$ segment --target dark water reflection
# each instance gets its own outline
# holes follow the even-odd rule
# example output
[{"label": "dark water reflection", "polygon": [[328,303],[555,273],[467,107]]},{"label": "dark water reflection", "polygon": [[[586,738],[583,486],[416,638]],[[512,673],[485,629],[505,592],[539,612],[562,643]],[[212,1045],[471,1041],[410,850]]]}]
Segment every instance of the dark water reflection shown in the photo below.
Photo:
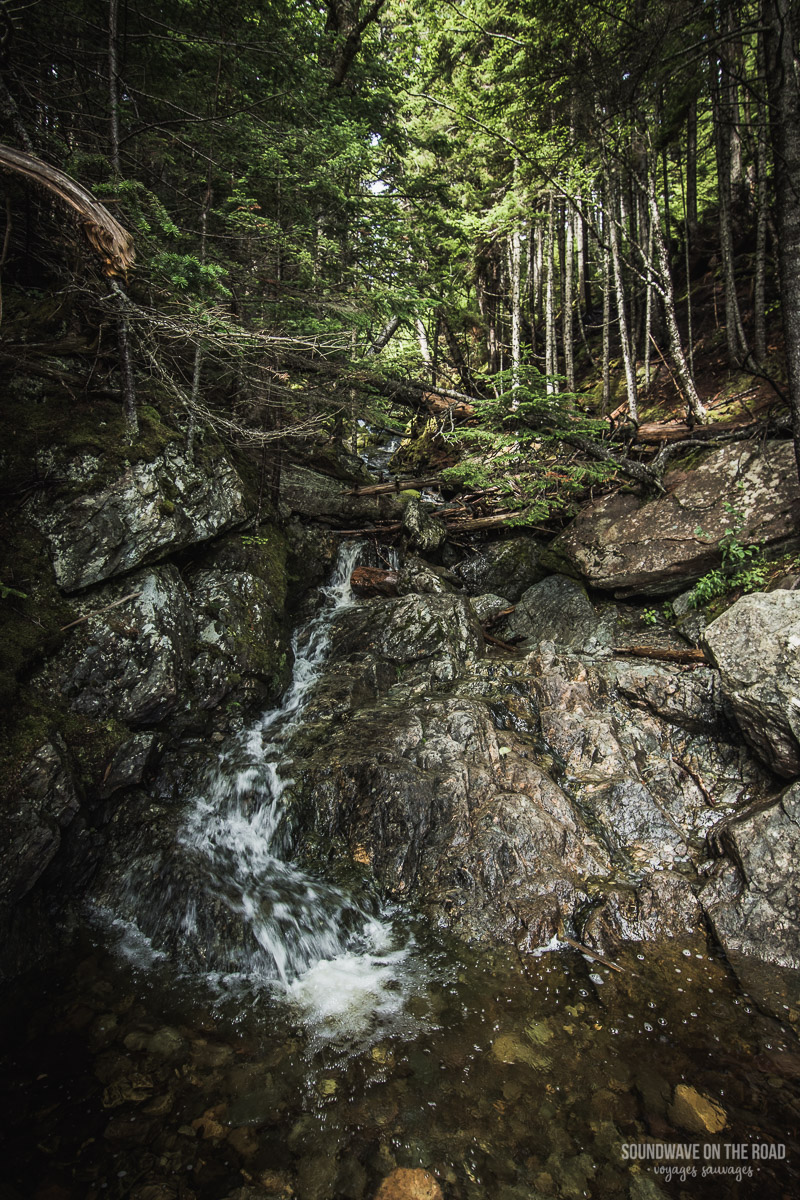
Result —
[{"label": "dark water reflection", "polygon": [[[396,1166],[425,1167],[437,1177],[448,1200],[536,1200],[540,1197],[797,1197],[800,1193],[800,1052],[790,1024],[799,1014],[779,996],[773,1007],[785,1020],[763,1014],[737,987],[727,965],[692,946],[665,953],[632,949],[623,974],[587,961],[571,949],[526,959],[428,946],[418,951],[425,970],[382,1026],[331,1039],[274,996],[193,988],[154,966],[138,968],[86,939],[68,966],[6,998],[3,1014],[4,1099],[3,1110],[5,1200],[17,1196],[54,1200],[131,1197],[135,1200],[220,1200],[273,1196],[303,1200],[371,1200],[382,1178]],[[631,1163],[632,1146],[674,1143],[697,1155],[694,1176],[670,1178],[652,1162]],[[753,1146],[774,1157],[753,1162]]]}]

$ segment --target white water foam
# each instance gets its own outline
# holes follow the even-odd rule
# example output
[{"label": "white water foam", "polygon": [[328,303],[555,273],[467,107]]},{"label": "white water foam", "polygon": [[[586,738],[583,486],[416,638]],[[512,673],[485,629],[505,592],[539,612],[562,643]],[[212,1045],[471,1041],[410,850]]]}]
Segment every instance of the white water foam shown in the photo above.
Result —
[{"label": "white water foam", "polygon": [[[146,897],[151,924],[184,960],[182,969],[201,973],[216,989],[267,988],[287,1001],[317,1038],[358,1040],[387,1034],[387,1027],[403,1023],[404,995],[422,985],[409,933],[400,933],[389,910],[372,911],[337,887],[312,875],[289,858],[286,793],[291,784],[292,764],[286,760],[285,746],[300,722],[327,655],[332,622],[338,613],[354,603],[348,582],[360,549],[349,545],[342,550],[321,612],[296,635],[293,678],[281,703],[226,746],[200,794],[194,798],[178,837],[178,857],[162,897]],[[128,891],[141,895],[141,881]]]}]

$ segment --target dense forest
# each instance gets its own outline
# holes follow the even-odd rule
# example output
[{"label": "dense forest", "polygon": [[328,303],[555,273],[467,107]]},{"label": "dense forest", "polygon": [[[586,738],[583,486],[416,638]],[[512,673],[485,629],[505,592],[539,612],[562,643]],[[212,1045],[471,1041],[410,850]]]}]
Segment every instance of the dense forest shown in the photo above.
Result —
[{"label": "dense forest", "polygon": [[[44,295],[52,343],[37,349],[77,368],[78,390],[116,387],[132,431],[142,404],[178,407],[190,446],[198,427],[259,448],[273,478],[285,447],[326,430],[358,432],[358,420],[409,421],[454,485],[490,490],[512,520],[536,523],[563,509],[570,496],[622,471],[657,488],[675,445],[726,414],[709,408],[725,380],[762,386],[773,426],[789,421],[800,444],[800,207],[800,108],[795,50],[798,9],[788,0],[617,4],[330,0],[325,4],[110,3],[3,5],[2,115],[7,193],[2,258],[6,354],[18,355],[33,297]],[[59,191],[58,171],[102,205],[100,259],[79,233],[96,219]],[[20,167],[27,153],[57,171],[38,181]],[[672,419],[673,433],[654,440],[646,422]]]}]

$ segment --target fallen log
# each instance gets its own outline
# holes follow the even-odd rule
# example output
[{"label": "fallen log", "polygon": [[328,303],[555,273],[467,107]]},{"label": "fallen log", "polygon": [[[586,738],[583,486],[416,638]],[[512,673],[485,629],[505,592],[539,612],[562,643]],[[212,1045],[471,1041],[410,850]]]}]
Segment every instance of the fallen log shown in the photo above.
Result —
[{"label": "fallen log", "polygon": [[438,487],[442,481],[437,477],[429,477],[429,478],[405,481],[397,479],[391,481],[352,489],[347,495],[361,497],[395,493],[406,490],[420,490],[426,487]]},{"label": "fallen log", "polygon": [[638,657],[648,658],[668,662],[711,665],[702,649],[696,648],[676,649],[640,646],[623,646],[614,648],[614,654],[620,656],[628,655]]},{"label": "fallen log", "polygon": [[398,596],[398,587],[399,575],[398,571],[364,566],[355,568],[350,577],[350,586],[355,594],[366,598],[379,596],[394,597]]}]

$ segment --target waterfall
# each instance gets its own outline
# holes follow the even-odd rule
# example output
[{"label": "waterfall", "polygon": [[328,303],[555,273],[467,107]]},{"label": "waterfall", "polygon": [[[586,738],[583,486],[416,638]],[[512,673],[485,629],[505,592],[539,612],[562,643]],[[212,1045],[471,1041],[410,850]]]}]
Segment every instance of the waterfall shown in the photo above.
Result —
[{"label": "waterfall", "polygon": [[334,1029],[372,1024],[403,1007],[397,977],[412,947],[408,934],[398,937],[390,913],[366,905],[292,861],[286,795],[293,782],[286,746],[300,722],[327,655],[332,624],[338,613],[355,602],[348,584],[361,547],[343,546],[319,613],[295,634],[293,678],[280,704],[230,741],[190,802],[167,860],[150,858],[131,867],[126,879],[124,908],[132,915],[137,934],[191,975],[276,991],[293,1002],[314,1025],[330,1023]]}]

